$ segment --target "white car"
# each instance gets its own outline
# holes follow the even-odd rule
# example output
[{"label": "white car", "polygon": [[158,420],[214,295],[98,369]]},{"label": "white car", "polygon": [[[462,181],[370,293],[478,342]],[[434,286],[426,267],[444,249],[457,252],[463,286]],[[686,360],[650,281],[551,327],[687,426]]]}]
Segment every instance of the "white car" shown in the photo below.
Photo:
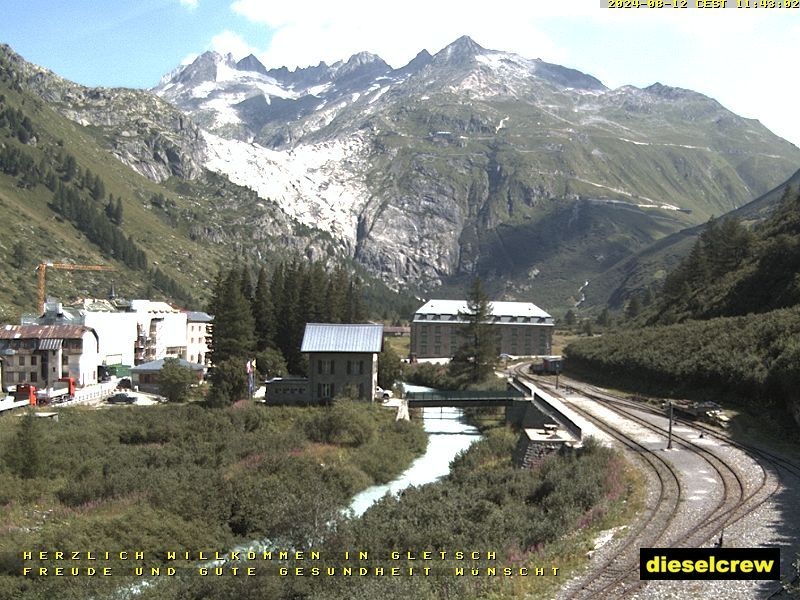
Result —
[{"label": "white car", "polygon": [[375,399],[384,401],[392,398],[393,394],[391,390],[383,390],[380,386],[376,386]]}]

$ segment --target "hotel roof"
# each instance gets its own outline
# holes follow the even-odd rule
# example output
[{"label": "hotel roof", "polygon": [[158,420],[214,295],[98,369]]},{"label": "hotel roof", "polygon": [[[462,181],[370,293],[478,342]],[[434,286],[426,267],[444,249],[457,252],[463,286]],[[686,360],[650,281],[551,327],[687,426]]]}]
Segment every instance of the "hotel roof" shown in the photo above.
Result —
[{"label": "hotel roof", "polygon": [[[505,317],[521,317],[550,319],[551,315],[532,303],[526,302],[493,301],[490,303],[492,316],[496,318]],[[429,301],[415,312],[419,315],[455,315],[468,312],[467,300],[441,300],[435,299]]]}]

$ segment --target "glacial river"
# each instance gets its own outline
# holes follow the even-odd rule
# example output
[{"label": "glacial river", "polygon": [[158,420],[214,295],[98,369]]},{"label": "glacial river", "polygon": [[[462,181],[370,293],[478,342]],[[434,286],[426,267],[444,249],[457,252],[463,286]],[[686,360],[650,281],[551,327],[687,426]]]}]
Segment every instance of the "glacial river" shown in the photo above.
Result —
[{"label": "glacial river", "polygon": [[[424,428],[429,437],[428,445],[425,454],[414,461],[408,469],[397,478],[387,484],[373,486],[356,495],[351,502],[350,508],[356,516],[360,516],[375,502],[388,493],[395,494],[412,485],[418,486],[435,481],[448,473],[450,463],[455,456],[480,438],[478,430],[464,421],[462,410],[455,408],[424,408]],[[405,384],[406,392],[435,391],[430,388]]]}]

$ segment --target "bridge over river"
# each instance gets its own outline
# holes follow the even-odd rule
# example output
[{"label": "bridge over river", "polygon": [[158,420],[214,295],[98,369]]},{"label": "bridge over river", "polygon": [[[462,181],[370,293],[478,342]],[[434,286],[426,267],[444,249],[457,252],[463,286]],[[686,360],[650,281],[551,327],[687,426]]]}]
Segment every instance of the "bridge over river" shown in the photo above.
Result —
[{"label": "bridge over river", "polygon": [[503,391],[474,391],[470,390],[419,392],[409,392],[406,396],[409,408],[454,407],[460,408],[475,407],[507,407],[513,405],[514,401],[530,400],[530,395],[515,386]]}]

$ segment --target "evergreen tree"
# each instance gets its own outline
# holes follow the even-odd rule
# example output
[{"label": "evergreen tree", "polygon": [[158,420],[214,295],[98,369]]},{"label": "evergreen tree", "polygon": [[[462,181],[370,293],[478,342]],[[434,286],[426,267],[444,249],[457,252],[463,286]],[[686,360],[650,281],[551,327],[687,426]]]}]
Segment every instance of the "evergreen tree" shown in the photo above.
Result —
[{"label": "evergreen tree", "polygon": [[102,199],[105,195],[105,187],[103,182],[99,175],[93,178],[90,187],[92,196],[94,200],[98,201]]},{"label": "evergreen tree", "polygon": [[250,270],[248,265],[245,265],[241,271],[241,280],[240,284],[243,297],[247,300],[248,304],[252,302],[254,292],[253,288],[252,279],[250,275]]},{"label": "evergreen tree", "polygon": [[569,309],[566,313],[564,317],[564,324],[568,327],[573,327],[576,322],[576,316],[573,310]]},{"label": "evergreen tree", "polygon": [[596,320],[597,324],[603,327],[608,327],[611,321],[609,312],[608,308],[604,308]]},{"label": "evergreen tree", "polygon": [[238,357],[232,357],[215,364],[210,377],[211,383],[211,388],[208,395],[208,404],[213,407],[225,407],[247,396],[248,385],[245,359]]},{"label": "evergreen tree", "polygon": [[259,272],[253,299],[252,304],[252,310],[255,326],[256,346],[259,351],[264,351],[268,348],[275,346],[276,325],[274,308],[270,286],[268,280],[266,268],[262,266]]},{"label": "evergreen tree", "polygon": [[13,267],[19,269],[23,267],[27,263],[29,258],[27,250],[24,244],[20,239],[14,242],[12,249],[12,253],[10,262]]},{"label": "evergreen tree", "polygon": [[637,295],[634,295],[630,300],[626,309],[626,317],[629,319],[634,319],[640,314],[641,310],[641,303]]},{"label": "evergreen tree", "polygon": [[378,356],[378,385],[385,390],[391,389],[397,381],[401,379],[403,371],[402,364],[400,358],[391,346],[391,345],[384,343],[382,351]]},{"label": "evergreen tree", "polygon": [[341,323],[345,320],[348,284],[346,271],[341,266],[337,266],[334,271],[333,276],[328,279],[326,294],[326,305],[328,310],[329,322],[334,323]]},{"label": "evergreen tree", "polygon": [[235,268],[230,270],[226,277],[218,276],[209,310],[214,316],[213,336],[211,340],[210,357],[212,362],[217,365],[223,361],[233,358],[248,359],[255,349],[254,322],[249,302],[244,298],[241,289],[241,275],[239,270]]},{"label": "evergreen tree", "polygon": [[116,225],[121,226],[123,222],[123,207],[121,197],[118,197],[114,206],[112,220]]},{"label": "evergreen tree", "polygon": [[366,308],[363,301],[363,291],[361,283],[358,277],[354,276],[350,281],[347,289],[346,302],[346,310],[345,319],[347,323],[360,323],[366,321]]},{"label": "evergreen tree", "polygon": [[467,297],[467,311],[459,314],[460,318],[466,321],[462,333],[464,343],[457,351],[450,364],[451,375],[458,377],[465,377],[468,382],[476,383],[484,380],[492,374],[498,360],[496,332],[491,323],[492,310],[488,295],[485,291],[480,278],[476,277],[471,284]]}]

